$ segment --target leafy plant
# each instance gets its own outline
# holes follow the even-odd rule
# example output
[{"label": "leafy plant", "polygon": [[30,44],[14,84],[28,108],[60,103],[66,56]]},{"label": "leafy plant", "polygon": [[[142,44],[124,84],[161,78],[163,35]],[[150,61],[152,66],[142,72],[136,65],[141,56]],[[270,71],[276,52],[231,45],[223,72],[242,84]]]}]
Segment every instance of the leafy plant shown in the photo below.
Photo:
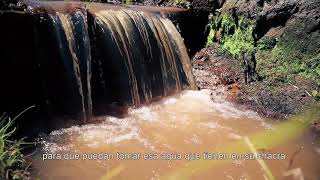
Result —
[{"label": "leafy plant", "polygon": [[[228,13],[223,13],[213,19],[209,25],[210,31],[207,41],[207,46],[210,46],[213,42],[217,41],[219,45],[218,47],[234,56],[234,57],[239,58],[241,57],[241,52],[246,52],[250,54],[255,52],[255,48],[253,34],[255,23],[244,17],[243,16],[235,17]],[[219,33],[219,37],[215,36]]]},{"label": "leafy plant", "polygon": [[257,46],[259,50],[269,50],[275,47],[276,43],[277,43],[276,39],[268,36],[266,36],[262,38],[258,41],[258,45]]},{"label": "leafy plant", "polygon": [[175,2],[176,4],[186,8],[189,9],[191,9],[192,4],[187,0],[176,0]]},{"label": "leafy plant", "polygon": [[208,47],[213,44],[215,37],[215,33],[216,33],[214,29],[211,28],[207,39],[207,42],[206,46]]},{"label": "leafy plant", "polygon": [[[240,62],[245,59],[245,54],[253,57],[250,61],[254,62],[252,68],[254,65],[259,78],[269,82],[271,88],[281,87],[293,84],[299,85],[308,91],[310,96],[320,99],[320,44],[318,40],[320,35],[312,32],[306,34],[306,29],[308,29],[309,25],[307,20],[298,20],[289,24],[283,32],[275,36],[271,34],[266,35],[257,41],[254,35],[256,28],[256,21],[245,17],[241,15],[231,13],[224,5],[224,9],[218,10],[209,16],[209,22],[207,26],[209,29],[209,34],[207,38],[207,47],[214,45],[218,52],[230,54]],[[233,7],[236,1],[230,1],[228,6]]]}]

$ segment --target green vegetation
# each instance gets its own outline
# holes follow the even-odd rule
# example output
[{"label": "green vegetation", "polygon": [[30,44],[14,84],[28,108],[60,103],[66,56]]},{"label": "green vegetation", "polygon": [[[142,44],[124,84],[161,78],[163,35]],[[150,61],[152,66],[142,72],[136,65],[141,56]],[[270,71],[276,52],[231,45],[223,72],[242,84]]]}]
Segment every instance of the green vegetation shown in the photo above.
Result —
[{"label": "green vegetation", "polygon": [[122,4],[132,5],[130,4],[132,4],[132,0],[122,0]]},{"label": "green vegetation", "polygon": [[211,46],[214,42],[218,42],[218,48],[223,51],[229,53],[236,58],[241,58],[242,52],[246,52],[250,54],[255,52],[255,48],[253,34],[254,29],[255,25],[254,21],[252,21],[242,16],[234,17],[228,13],[221,14],[212,21],[209,26],[210,27],[210,31],[207,42],[207,46]]},{"label": "green vegetation", "polygon": [[176,4],[186,8],[189,9],[191,9],[191,2],[190,2],[187,0],[175,0],[175,2]]},{"label": "green vegetation", "polygon": [[279,38],[278,42],[275,42],[274,38],[264,37],[257,43],[260,44],[257,54],[257,69],[263,77],[265,77],[273,81],[284,83],[290,83],[299,86],[304,86],[307,84],[311,84],[308,88],[311,95],[318,99],[320,98],[319,87],[320,89],[320,50],[315,47],[318,47],[317,42],[319,37],[313,37],[309,34],[300,32],[305,30],[304,23],[298,22],[292,25],[292,29],[288,28],[288,30]]},{"label": "green vegetation", "polygon": [[276,38],[268,37],[270,36],[266,36],[262,38],[261,38],[258,42],[257,46],[258,50],[270,50],[275,47],[276,43],[277,43]]},{"label": "green vegetation", "polygon": [[207,40],[207,45],[206,46],[208,47],[213,44],[215,37],[216,32],[215,31],[213,28],[210,28],[210,30]]},{"label": "green vegetation", "polygon": [[28,166],[28,164],[25,159],[22,153],[21,152],[22,148],[21,145],[24,144],[23,140],[13,141],[10,140],[10,138],[13,134],[15,132],[16,128],[12,127],[15,121],[19,116],[32,107],[30,107],[21,113],[13,119],[12,119],[5,114],[3,114],[0,118],[0,179],[24,180],[30,179],[30,175],[28,171],[27,172]]},{"label": "green vegetation", "polygon": [[256,22],[243,16],[232,15],[227,12],[217,12],[217,16],[211,16],[210,21],[208,26],[210,30],[207,41],[207,47],[213,45],[216,47],[219,52],[230,54],[236,59],[243,60],[243,53],[249,54],[255,54],[257,67],[256,70],[261,77],[273,83],[272,86],[292,84],[306,88],[315,99],[320,99],[320,49],[318,49],[320,43],[316,40],[320,38],[312,35],[305,32],[308,25],[302,21],[297,22],[286,29],[285,33],[278,37],[274,37],[266,35],[258,41],[255,40],[254,33],[256,26]]}]

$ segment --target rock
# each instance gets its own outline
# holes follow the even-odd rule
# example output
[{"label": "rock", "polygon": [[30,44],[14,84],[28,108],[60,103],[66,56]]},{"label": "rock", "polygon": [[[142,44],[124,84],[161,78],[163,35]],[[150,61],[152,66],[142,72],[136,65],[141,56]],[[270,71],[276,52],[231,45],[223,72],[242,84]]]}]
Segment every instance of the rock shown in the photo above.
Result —
[{"label": "rock", "polygon": [[306,22],[309,22],[307,29],[303,29],[305,33],[312,31],[319,30],[320,25],[319,24],[320,5],[320,1],[316,0],[252,0],[240,0],[236,1],[232,0],[226,0],[222,7],[223,11],[227,12],[231,12],[238,16],[242,15],[248,18],[253,19],[257,21],[257,28],[258,38],[260,38],[269,31],[272,27],[284,26],[290,21],[291,23],[302,19]]},{"label": "rock", "polygon": [[232,101],[236,99],[235,97],[239,94],[240,87],[237,82],[240,78],[241,69],[235,66],[236,62],[235,59],[217,54],[214,49],[208,48],[204,48],[194,56],[192,60],[193,62],[193,73],[195,77],[197,83],[200,89],[211,89],[211,99],[214,101],[225,99]]}]

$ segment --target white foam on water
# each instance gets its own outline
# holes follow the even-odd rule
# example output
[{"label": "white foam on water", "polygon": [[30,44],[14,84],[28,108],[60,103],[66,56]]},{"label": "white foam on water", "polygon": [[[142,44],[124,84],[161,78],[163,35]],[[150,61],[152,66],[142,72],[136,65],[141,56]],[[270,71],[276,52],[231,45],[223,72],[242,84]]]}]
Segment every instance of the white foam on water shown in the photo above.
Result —
[{"label": "white foam on water", "polygon": [[163,103],[165,105],[171,105],[175,104],[178,100],[175,98],[168,98],[170,99],[166,99]]},{"label": "white foam on water", "polygon": [[148,107],[145,106],[140,108],[134,109],[129,109],[129,115],[134,116],[136,116],[138,120],[139,119],[146,121],[156,121],[160,118],[157,116],[159,116],[157,112],[154,111]]},{"label": "white foam on water", "polygon": [[[134,108],[129,109],[127,118],[118,118],[109,116],[105,117],[105,121],[99,124],[91,124],[80,126],[75,126],[68,128],[57,130],[50,133],[49,137],[42,142],[44,151],[63,151],[74,150],[75,146],[72,143],[77,143],[91,148],[95,148],[103,145],[114,144],[116,145],[124,141],[133,141],[138,142],[148,149],[155,150],[157,149],[147,138],[140,126],[143,124],[146,126],[154,125],[155,127],[164,128],[178,129],[183,131],[186,126],[190,125],[201,130],[210,132],[218,130],[222,130],[229,134],[225,135],[232,139],[237,139],[242,138],[235,129],[222,125],[217,121],[213,118],[218,118],[228,121],[235,120],[241,120],[240,118],[244,117],[261,122],[261,127],[272,128],[272,126],[260,118],[255,112],[249,111],[244,111],[225,101],[215,102],[210,99],[210,90],[203,90],[199,91],[185,91],[178,95],[171,97],[164,98],[162,101],[154,103],[150,105],[134,109]],[[187,141],[196,144],[201,143],[201,137],[197,134],[193,134],[192,138]],[[204,115],[208,117],[213,117],[211,121],[202,122],[199,116]]]},{"label": "white foam on water", "polygon": [[210,129],[220,129],[223,127],[217,122],[209,122],[208,123],[204,123],[200,124],[203,125],[209,128]]},{"label": "white foam on water", "polygon": [[181,109],[182,111],[191,112],[215,112],[220,113],[220,115],[227,119],[228,118],[240,118],[245,117],[253,119],[261,119],[257,113],[249,110],[242,110],[238,108],[234,105],[226,101],[220,100],[216,102],[211,100],[210,93],[211,95],[211,90],[205,89],[202,90],[198,91],[190,91],[192,90],[182,92],[180,96],[177,98],[178,99],[169,97],[164,100],[162,105],[169,105],[171,104],[167,102],[174,101],[175,103],[173,104],[178,104],[178,103],[183,105],[183,109]]},{"label": "white foam on water", "polygon": [[240,135],[236,133],[230,132],[228,135],[229,138],[232,139],[237,140],[241,140],[243,137]]},{"label": "white foam on water", "polygon": [[53,154],[58,152],[69,151],[70,149],[74,149],[74,145],[73,144],[65,145],[62,146],[58,144],[53,142],[47,141],[45,141],[45,140],[41,142],[43,146],[42,149],[44,152],[51,153]]}]

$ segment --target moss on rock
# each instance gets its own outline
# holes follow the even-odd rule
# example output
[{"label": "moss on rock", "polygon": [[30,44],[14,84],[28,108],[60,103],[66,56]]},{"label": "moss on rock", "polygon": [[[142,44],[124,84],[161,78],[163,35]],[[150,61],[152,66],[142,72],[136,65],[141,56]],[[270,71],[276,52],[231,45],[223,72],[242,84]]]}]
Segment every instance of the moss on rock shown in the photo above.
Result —
[{"label": "moss on rock", "polygon": [[[290,84],[304,87],[313,96],[319,99],[320,93],[320,43],[319,18],[315,15],[320,4],[314,1],[306,2],[300,4],[296,4],[292,2],[287,3],[283,1],[277,3],[273,2],[264,1],[259,6],[252,1],[246,2],[242,1],[238,2],[231,0],[227,0],[220,10],[216,10],[216,16],[212,16],[209,23],[210,32],[207,41],[207,47],[214,45],[219,52],[227,53],[231,55],[242,63],[243,59],[243,53],[251,54],[255,55],[257,72],[264,80],[272,82],[271,85],[277,87],[280,85],[286,85]],[[274,3],[274,11],[262,7],[268,6],[268,3]],[[274,19],[266,15],[268,11],[273,12],[272,17],[279,17]],[[256,10],[251,12],[247,7],[257,8],[261,11]],[[272,29],[276,30],[276,36],[273,32],[269,33]],[[299,11],[295,7],[301,6]],[[263,26],[265,20],[266,26]]]},{"label": "moss on rock", "polygon": [[[243,16],[234,16],[227,12],[224,12],[215,18],[213,22],[209,24],[210,28],[210,31],[207,43],[207,46],[209,46],[216,42],[218,43],[218,47],[221,50],[231,54],[234,58],[241,58],[242,52],[246,52],[249,54],[255,53],[255,41],[253,35],[255,26],[255,22],[246,18]],[[220,36],[216,36],[217,33]]]},{"label": "moss on rock", "polygon": [[318,93],[320,85],[320,44],[318,40],[320,39],[320,33],[312,33],[305,32],[309,25],[307,20],[301,21],[296,20],[292,22],[287,26],[286,30],[282,36],[278,39],[274,48],[260,48],[257,54],[257,69],[261,75],[268,79],[277,79],[284,83],[299,84],[300,79],[304,79],[308,81],[311,81],[313,85],[309,86],[308,89],[314,97],[319,98],[319,94]]}]

